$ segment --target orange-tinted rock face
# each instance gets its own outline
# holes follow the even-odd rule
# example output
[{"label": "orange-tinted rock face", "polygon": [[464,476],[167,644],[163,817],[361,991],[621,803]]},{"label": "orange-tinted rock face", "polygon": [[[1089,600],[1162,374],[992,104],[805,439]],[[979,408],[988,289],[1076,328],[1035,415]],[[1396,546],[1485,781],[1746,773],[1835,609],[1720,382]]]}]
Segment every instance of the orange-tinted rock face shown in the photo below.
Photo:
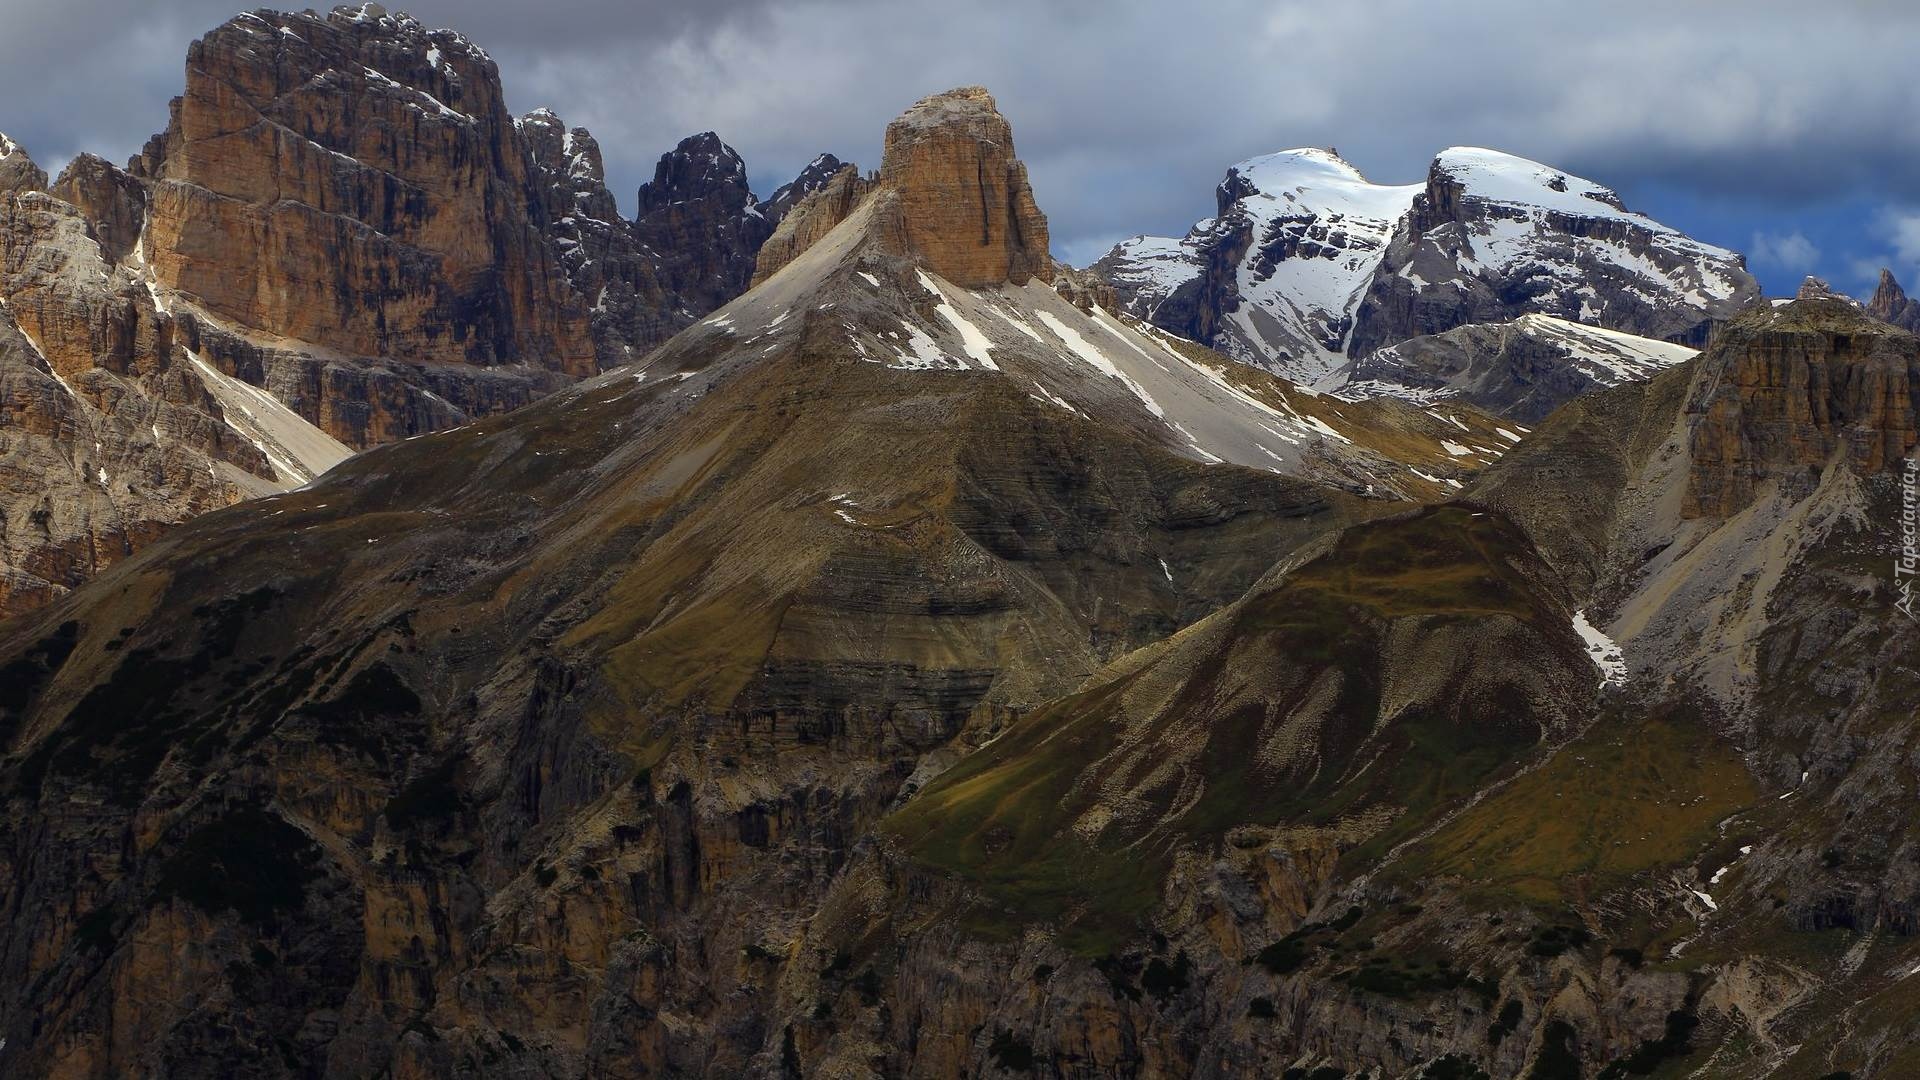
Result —
[{"label": "orange-tinted rock face", "polygon": [[1747,316],[1730,324],[1704,358],[1689,411],[1691,467],[1684,512],[1689,517],[1728,517],[1748,505],[1765,484],[1811,485],[1824,465],[1838,459],[1862,474],[1894,468],[1916,445],[1916,411],[1920,411],[1920,338],[1868,318],[1846,300],[1810,297],[1775,311]]},{"label": "orange-tinted rock face", "polygon": [[904,240],[910,252],[947,280],[967,287],[1052,279],[1046,219],[1035,204],[1024,166],[1015,157],[1010,126],[984,88],[966,87],[925,98],[888,125],[880,181],[898,191]]},{"label": "orange-tinted rock face", "polygon": [[241,327],[359,356],[381,356],[407,362],[529,365],[583,377],[597,368],[583,305],[567,284],[528,215],[527,157],[504,105],[496,67],[485,53],[456,34],[368,8],[317,15],[241,15],[208,34],[189,50],[186,93],[175,102],[170,129],[148,146],[139,166],[153,181],[145,251],[158,283]]}]

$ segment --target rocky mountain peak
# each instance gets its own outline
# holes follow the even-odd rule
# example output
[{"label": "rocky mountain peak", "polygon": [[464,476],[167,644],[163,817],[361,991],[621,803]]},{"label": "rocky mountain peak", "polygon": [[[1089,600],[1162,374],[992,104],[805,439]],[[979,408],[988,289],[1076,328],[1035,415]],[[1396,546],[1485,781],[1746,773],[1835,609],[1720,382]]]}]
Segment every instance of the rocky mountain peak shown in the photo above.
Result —
[{"label": "rocky mountain peak", "polygon": [[752,277],[755,257],[773,229],[751,191],[742,158],[712,131],[689,136],[657,161],[654,178],[639,188],[637,215],[630,228],[639,248],[656,260],[658,282],[675,301],[668,317],[680,326],[713,310],[745,291]]},{"label": "rocky mountain peak", "polygon": [[739,154],[715,133],[710,131],[687,137],[658,161],[653,180],[640,186],[638,197],[639,212],[642,217],[676,203],[702,199],[715,199],[736,211],[756,204],[749,188],[745,165]]},{"label": "rocky mountain peak", "polygon": [[811,160],[802,170],[795,180],[779,187],[761,207],[763,213],[777,224],[792,208],[809,195],[823,187],[849,165],[830,153],[823,153]]},{"label": "rocky mountain peak", "polygon": [[1881,268],[1876,289],[1868,305],[1869,311],[1881,317],[1904,306],[1908,299],[1906,292],[1889,268]]},{"label": "rocky mountain peak", "polygon": [[135,252],[145,222],[146,208],[145,188],[138,179],[110,162],[91,153],[82,153],[72,160],[49,189],[54,196],[80,208],[90,224],[90,233],[111,262],[119,263]]},{"label": "rocky mountain peak", "polygon": [[1034,201],[1025,166],[1015,156],[1011,128],[986,89],[972,85],[923,98],[888,125],[879,181],[897,192],[904,243],[910,252],[950,282],[969,287],[1052,278],[1046,219]]},{"label": "rocky mountain peak", "polygon": [[1920,331],[1920,302],[1910,298],[1890,269],[1882,268],[1875,292],[1864,307],[1868,314],[1882,321],[1898,326],[1911,332]]},{"label": "rocky mountain peak", "polygon": [[570,127],[550,109],[540,108],[519,119],[516,124],[537,168],[546,174],[562,177],[576,186],[604,188],[605,176],[603,157],[598,142],[585,128]]},{"label": "rocky mountain peak", "polygon": [[44,190],[47,180],[46,174],[17,143],[3,133],[0,133],[0,195],[21,191]]},{"label": "rocky mountain peak", "polygon": [[1600,184],[1497,150],[1453,146],[1436,154],[1422,183],[1376,184],[1330,149],[1296,147],[1234,164],[1216,190],[1216,216],[1197,223],[1184,238],[1138,237],[1124,242],[1097,263],[1127,310],[1179,335],[1211,345],[1241,360],[1326,389],[1340,385],[1344,369],[1384,347],[1474,324],[1504,323],[1535,313],[1644,337],[1702,345],[1712,322],[1729,317],[1760,294],[1736,253],[1703,244],[1623,207],[1617,194]]},{"label": "rocky mountain peak", "polygon": [[[527,401],[558,382],[593,373],[597,365],[586,315],[539,231],[529,199],[529,164],[492,59],[461,35],[368,5],[315,13],[247,12],[217,27],[190,46],[185,87],[166,132],[151,142],[132,170],[150,189],[145,261],[158,289],[191,305],[226,343],[203,346],[227,363],[304,370],[308,385],[327,387],[307,406],[328,432],[354,446],[366,446]],[[376,391],[365,384],[372,365],[435,365]],[[363,358],[348,388],[324,354]],[[269,364],[253,354],[289,341],[306,346]],[[457,363],[466,372],[450,378],[444,368]]]}]

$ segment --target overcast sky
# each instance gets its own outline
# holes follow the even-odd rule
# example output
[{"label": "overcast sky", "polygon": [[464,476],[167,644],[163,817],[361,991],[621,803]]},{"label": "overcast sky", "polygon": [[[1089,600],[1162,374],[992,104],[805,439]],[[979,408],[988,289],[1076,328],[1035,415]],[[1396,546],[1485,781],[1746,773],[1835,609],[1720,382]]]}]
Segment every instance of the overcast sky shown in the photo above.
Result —
[{"label": "overcast sky", "polygon": [[[1617,188],[1630,204],[1701,238],[1743,251],[1770,292],[1789,291],[1804,273],[1821,273],[1846,290],[1867,290],[1882,262],[1920,286],[1920,81],[1913,74],[1920,6],[1905,0],[1472,0],[1185,1],[1061,0],[421,0],[391,6],[467,34],[500,62],[511,108],[546,106],[598,136],[624,209],[657,156],[687,134],[711,128],[741,151],[763,196],[821,150],[873,167],[885,122],[922,94],[969,82],[988,85],[1011,121],[1061,257],[1084,265],[1117,239],[1143,232],[1178,234],[1213,208],[1213,187],[1231,162],[1287,146],[1334,146],[1377,182],[1413,182],[1445,145],[1484,145],[1531,157]],[[231,0],[0,0],[0,126],[52,170],[81,149],[122,161],[165,123],[167,99],[180,91],[187,43],[238,10]]]}]

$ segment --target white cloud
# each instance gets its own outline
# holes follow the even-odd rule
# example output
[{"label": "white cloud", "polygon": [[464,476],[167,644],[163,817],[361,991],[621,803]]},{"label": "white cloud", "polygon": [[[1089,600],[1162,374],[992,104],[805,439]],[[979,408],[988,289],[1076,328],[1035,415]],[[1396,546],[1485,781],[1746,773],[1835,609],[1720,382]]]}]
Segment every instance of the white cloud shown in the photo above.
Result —
[{"label": "white cloud", "polygon": [[1752,239],[1751,258],[1757,264],[1795,272],[1811,272],[1820,261],[1821,250],[1799,230],[1786,233],[1755,232]]},{"label": "white cloud", "polygon": [[1887,208],[1880,214],[1880,227],[1900,263],[1910,266],[1920,264],[1920,210],[1901,208]]}]

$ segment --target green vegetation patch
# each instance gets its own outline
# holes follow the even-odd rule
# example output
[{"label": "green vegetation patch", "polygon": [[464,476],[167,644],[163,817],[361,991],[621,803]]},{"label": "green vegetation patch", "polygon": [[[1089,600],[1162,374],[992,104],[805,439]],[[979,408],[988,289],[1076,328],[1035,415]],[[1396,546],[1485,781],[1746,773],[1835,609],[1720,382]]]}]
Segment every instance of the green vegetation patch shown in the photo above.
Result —
[{"label": "green vegetation patch", "polygon": [[47,775],[64,776],[98,787],[118,806],[138,805],[157,769],[176,748],[204,758],[226,741],[217,727],[223,717],[197,705],[196,696],[218,692],[213,678],[224,669],[229,679],[234,676],[236,651],[248,626],[273,606],[281,594],[273,587],[265,587],[192,610],[197,624],[183,629],[182,637],[199,641],[193,651],[164,653],[148,646],[127,651],[107,679],[91,688],[22,764],[19,784],[28,794],[37,796]]},{"label": "green vegetation patch", "polygon": [[1403,856],[1394,874],[1408,880],[1452,875],[1464,879],[1472,890],[1545,904],[1566,902],[1620,884],[1640,872],[1686,862],[1715,838],[1715,824],[1756,800],[1758,789],[1734,750],[1689,712],[1668,711],[1635,723],[1603,721],[1540,768],[1485,799]]}]

